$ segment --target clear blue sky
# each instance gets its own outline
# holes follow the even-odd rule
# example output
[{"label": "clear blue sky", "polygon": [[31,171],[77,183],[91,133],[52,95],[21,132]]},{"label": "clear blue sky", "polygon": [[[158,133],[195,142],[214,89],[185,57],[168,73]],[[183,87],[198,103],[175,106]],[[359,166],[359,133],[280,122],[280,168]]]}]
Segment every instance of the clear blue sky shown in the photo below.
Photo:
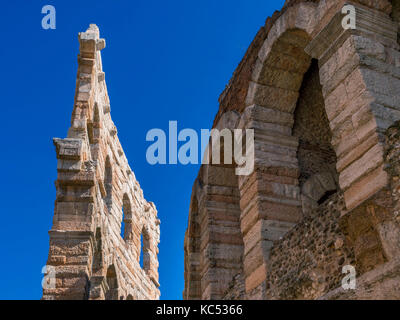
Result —
[{"label": "clear blue sky", "polygon": [[[199,166],[189,165],[150,166],[146,161],[146,150],[150,143],[145,141],[147,131],[154,128],[168,129],[168,121],[178,120],[178,129],[192,128],[199,132],[201,128],[209,128],[218,109],[218,98],[259,28],[273,11],[282,7],[284,0],[214,0],[192,1],[188,0],[162,1],[147,0],[135,1],[61,1],[17,0],[2,2],[0,25],[1,44],[0,57],[1,72],[0,83],[2,117],[0,129],[2,138],[0,163],[2,171],[0,189],[1,222],[0,227],[0,299],[41,299],[41,269],[46,263],[48,251],[48,231],[51,227],[55,197],[56,163],[55,151],[51,141],[53,137],[66,137],[72,111],[77,67],[78,42],[77,33],[86,30],[90,23],[96,23],[107,43],[106,49],[102,51],[103,65],[111,101],[112,117],[118,129],[119,137],[130,164],[144,191],[147,200],[155,202],[161,221],[161,238],[159,259],[162,299],[182,299],[184,260],[183,243],[187,220],[192,185]],[[41,25],[41,7],[47,4],[54,5],[57,13],[56,30],[42,30]]]}]

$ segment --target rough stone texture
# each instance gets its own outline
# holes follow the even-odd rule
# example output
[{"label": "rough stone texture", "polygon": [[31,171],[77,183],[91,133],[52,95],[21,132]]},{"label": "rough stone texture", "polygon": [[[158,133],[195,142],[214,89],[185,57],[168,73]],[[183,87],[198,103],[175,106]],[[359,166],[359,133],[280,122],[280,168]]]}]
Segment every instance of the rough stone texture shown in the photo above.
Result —
[{"label": "rough stone texture", "polygon": [[[203,165],[200,171],[199,178],[193,187],[189,220],[189,225],[185,240],[185,256],[190,258],[185,260],[185,277],[191,280],[185,283],[185,298],[192,299],[221,299],[233,277],[237,274],[242,272],[243,241],[241,236],[239,216],[240,212],[238,182],[233,165]],[[233,113],[224,116],[220,122],[222,126],[235,125],[238,116]]]},{"label": "rough stone texture", "polygon": [[223,295],[223,300],[244,300],[245,298],[245,285],[243,276],[244,275],[239,273],[235,276],[234,276],[232,280],[229,284],[229,286],[224,296]]},{"label": "rough stone texture", "polygon": [[343,277],[341,270],[344,265],[355,265],[353,249],[346,244],[346,237],[339,225],[340,214],[344,205],[341,194],[335,193],[285,235],[282,240],[277,241],[271,251],[270,259],[268,263],[267,294],[267,299],[315,299],[328,292],[340,286]]},{"label": "rough stone texture", "polygon": [[[392,291],[388,289],[399,276],[400,227],[396,219],[398,215],[397,132],[392,126],[400,119],[400,56],[398,40],[399,2],[383,0],[338,1],[297,1],[286,1],[284,8],[272,16],[259,31],[220,98],[220,107],[213,124],[213,128],[255,129],[255,171],[249,176],[234,176],[234,166],[203,165],[194,184],[185,241],[185,299],[265,299],[269,298],[312,299],[371,298],[375,289],[377,298],[400,298],[397,284]],[[343,276],[339,267],[342,263],[352,263],[356,268],[360,286],[352,294],[336,288]],[[341,10],[346,2],[356,7],[356,29],[343,30],[341,23],[343,16]],[[214,209],[218,209],[218,218],[214,220]],[[236,120],[227,125],[226,117]],[[311,234],[311,240],[301,235]],[[313,259],[309,259],[307,253],[313,253]]]},{"label": "rough stone texture", "polygon": [[[97,26],[91,24],[87,31],[79,34],[80,49],[76,91],[71,123],[67,139],[54,139],[58,162],[58,175],[56,183],[57,194],[52,228],[49,232],[50,236],[50,247],[47,265],[55,268],[56,288],[44,288],[43,299],[158,299],[160,295],[158,280],[158,262],[157,258],[160,235],[159,221],[155,205],[145,200],[141,189],[129,165],[118,138],[116,128],[110,116],[110,104],[103,71],[100,52],[105,46],[105,40],[100,38]],[[143,257],[142,267],[139,262],[141,249]],[[124,230],[120,229],[124,221]],[[141,245],[141,234],[144,240]]]}]

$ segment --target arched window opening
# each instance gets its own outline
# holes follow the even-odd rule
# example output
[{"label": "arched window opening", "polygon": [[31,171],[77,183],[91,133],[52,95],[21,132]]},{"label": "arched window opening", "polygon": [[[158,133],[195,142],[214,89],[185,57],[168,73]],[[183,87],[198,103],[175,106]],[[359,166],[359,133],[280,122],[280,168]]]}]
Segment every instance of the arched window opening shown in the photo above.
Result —
[{"label": "arched window opening", "polygon": [[293,135],[299,138],[298,158],[300,169],[300,174],[299,181],[301,185],[313,175],[319,173],[332,170],[336,164],[336,154],[331,145],[332,136],[328,120],[325,109],[325,105],[319,78],[318,60],[313,59],[310,67],[304,76],[303,82],[300,91],[296,109],[294,115],[295,121],[293,129]]},{"label": "arched window opening", "polygon": [[100,117],[98,105],[99,104],[95,103],[94,107],[93,122],[95,123],[99,123],[100,121]]},{"label": "arched window opening", "polygon": [[109,210],[111,210],[112,204],[112,183],[113,179],[112,174],[112,169],[111,162],[109,156],[107,156],[106,161],[105,167],[104,184],[105,189],[106,193],[105,202]]},{"label": "arched window opening", "polygon": [[107,288],[105,296],[106,301],[107,300],[118,300],[118,283],[115,268],[114,266],[110,266],[107,270],[106,280]]},{"label": "arched window opening", "polygon": [[93,117],[87,121],[87,130],[89,142],[90,144],[94,144],[98,142],[99,134],[99,124],[100,120],[98,106],[97,101],[94,105]]},{"label": "arched window opening", "polygon": [[132,214],[131,207],[129,198],[127,194],[124,194],[123,201],[122,214],[121,229],[120,234],[123,239],[128,242],[132,241],[133,239],[133,233]]},{"label": "arched window opening", "polygon": [[125,241],[126,228],[125,223],[125,207],[123,207],[122,210],[122,219],[121,224],[120,233],[121,239],[122,237]]},{"label": "arched window opening", "polygon": [[133,296],[130,294],[129,294],[126,299],[127,300],[133,300]]},{"label": "arched window opening", "polygon": [[140,250],[139,261],[140,266],[143,270],[143,234],[141,234],[140,237],[140,242],[141,246]]},{"label": "arched window opening", "polygon": [[144,228],[143,227],[142,232],[140,238],[141,248],[139,256],[139,263],[142,269],[146,272],[150,270],[150,238],[148,233],[146,229]]},{"label": "arched window opening", "polygon": [[93,122],[88,120],[87,123],[87,131],[89,142],[89,144],[93,144],[94,143]]},{"label": "arched window opening", "polygon": [[98,227],[96,230],[96,234],[94,247],[94,251],[92,265],[92,273],[95,274],[103,269],[103,251],[102,244],[101,229]]}]

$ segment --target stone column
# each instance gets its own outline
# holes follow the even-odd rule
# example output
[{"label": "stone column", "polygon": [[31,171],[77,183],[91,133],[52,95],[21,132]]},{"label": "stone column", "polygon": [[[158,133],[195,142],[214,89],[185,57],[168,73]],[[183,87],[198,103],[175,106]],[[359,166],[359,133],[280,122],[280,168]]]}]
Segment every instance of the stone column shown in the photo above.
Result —
[{"label": "stone column", "polygon": [[277,102],[283,104],[290,103],[292,109],[290,113],[255,105],[249,106],[244,112],[239,125],[239,129],[254,129],[255,147],[255,161],[254,172],[248,176],[239,176],[240,201],[241,213],[240,221],[244,244],[244,271],[246,294],[249,299],[264,299],[265,282],[270,251],[273,245],[273,241],[278,240],[299,221],[302,215],[301,210],[300,192],[298,184],[299,169],[296,155],[298,146],[298,139],[291,135],[291,130],[293,123],[293,117],[292,112],[295,108],[298,95],[293,95],[293,99]]},{"label": "stone column", "polygon": [[306,48],[306,52],[319,60],[321,85],[322,84],[326,110],[332,132],[332,144],[337,155],[337,166],[340,187],[344,193],[346,209],[342,214],[342,221],[354,245],[358,266],[363,271],[369,270],[373,266],[391,259],[399,252],[398,246],[393,246],[393,232],[387,232],[387,228],[382,227],[389,222],[392,203],[388,175],[385,170],[384,155],[384,133],[394,122],[400,119],[400,57],[397,40],[397,25],[385,14],[375,10],[355,5],[356,13],[356,29],[344,29],[342,25],[343,14],[339,11],[333,18],[313,39]]},{"label": "stone column", "polygon": [[56,286],[44,288],[43,293],[43,299],[88,299],[89,281],[93,256],[94,234],[92,228],[94,216],[94,190],[95,172],[94,167],[88,166],[88,162],[83,161],[85,152],[81,139],[54,139],[56,147],[58,162],[58,177],[56,182],[57,196],[52,229],[49,231],[50,239],[50,248],[47,266],[55,269]]},{"label": "stone column", "polygon": [[243,245],[239,222],[240,213],[239,200],[239,193],[237,185],[237,177],[234,172],[234,168],[221,165],[206,165],[203,167],[204,177],[204,185],[201,192],[203,194],[199,197],[200,231],[200,266],[202,299],[213,300],[222,299],[229,287],[229,285],[235,275],[241,273],[242,261]]},{"label": "stone column", "polygon": [[183,300],[197,300],[201,299],[201,292],[200,259],[201,255],[200,250],[200,236],[201,232],[199,222],[198,224],[199,216],[198,197],[201,192],[201,185],[198,179],[196,179],[193,186],[190,205],[188,226],[185,234],[184,247],[185,270],[184,272],[185,286],[183,294]]},{"label": "stone column", "polygon": [[[146,251],[147,252],[143,252],[143,263],[144,269],[152,282],[156,285],[157,289],[160,286],[159,281],[159,275],[158,271],[159,263],[157,257],[159,252],[158,247],[158,241],[151,236],[155,233],[150,231],[148,234],[148,247]],[[156,225],[159,226],[160,224],[160,219],[156,219]],[[148,210],[155,211],[154,215],[156,215],[156,211],[154,207]]]}]

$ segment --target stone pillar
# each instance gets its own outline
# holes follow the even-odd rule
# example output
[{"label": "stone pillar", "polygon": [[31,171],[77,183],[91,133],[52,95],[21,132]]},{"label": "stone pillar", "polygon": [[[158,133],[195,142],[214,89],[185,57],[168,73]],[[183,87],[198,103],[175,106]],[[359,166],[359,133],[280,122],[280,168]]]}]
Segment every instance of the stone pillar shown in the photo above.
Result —
[{"label": "stone pillar", "polygon": [[234,277],[242,272],[243,243],[240,226],[240,211],[238,181],[238,176],[236,175],[232,149],[233,135],[232,129],[236,126],[239,116],[236,112],[226,112],[221,117],[211,133],[210,139],[199,174],[193,186],[188,228],[185,237],[185,282],[184,299],[200,299],[211,300],[222,299],[226,294]]},{"label": "stone pillar", "polygon": [[293,111],[296,105],[297,95],[293,99],[277,102],[283,104],[290,102],[292,109],[290,113],[255,105],[250,106],[245,110],[239,125],[239,129],[254,129],[255,145],[255,161],[254,172],[248,176],[239,176],[240,201],[241,213],[240,221],[244,244],[244,271],[246,294],[249,299],[263,299],[264,297],[267,263],[273,242],[281,237],[299,221],[302,215],[301,210],[300,192],[298,184],[299,169],[296,155],[298,146],[298,139],[291,135],[291,130],[293,123]]},{"label": "stone pillar", "polygon": [[55,288],[43,288],[43,299],[88,299],[89,281],[93,256],[94,234],[91,230],[94,216],[94,189],[95,171],[93,166],[88,166],[89,163],[84,161],[85,155],[82,139],[54,139],[56,147],[58,161],[57,196],[52,229],[49,231],[50,239],[50,247],[47,265],[54,268],[56,283]]},{"label": "stone pillar", "polygon": [[380,263],[390,260],[399,250],[389,243],[393,240],[389,232],[382,232],[382,223],[390,219],[389,214],[392,203],[389,181],[384,162],[384,133],[395,121],[400,119],[400,55],[397,42],[397,25],[385,14],[375,10],[356,5],[356,29],[346,29],[342,27],[343,14],[339,11],[328,24],[317,34],[306,48],[306,52],[319,60],[321,85],[322,84],[326,110],[332,133],[332,144],[337,155],[337,166],[340,187],[344,194],[346,209],[342,214],[342,221],[354,246],[359,270],[365,271]]},{"label": "stone pillar", "polygon": [[198,220],[199,220],[198,195],[198,191],[200,194],[201,186],[197,178],[193,185],[190,205],[188,227],[185,234],[184,247],[185,270],[184,272],[185,286],[183,294],[183,300],[197,300],[201,299],[201,291],[200,258],[201,255],[200,250],[200,236],[201,232]]},{"label": "stone pillar", "polygon": [[202,299],[213,300],[222,299],[225,293],[229,289],[229,284],[235,275],[241,272],[242,268],[242,263],[243,243],[240,228],[239,219],[240,215],[239,196],[239,192],[234,167],[213,165],[205,165],[203,168],[205,177],[199,204],[199,209],[200,217],[199,221],[201,233],[200,234],[200,266]]},{"label": "stone pillar", "polygon": [[[154,284],[158,287],[160,286],[159,281],[158,283],[159,277],[158,269],[159,265],[157,257],[159,252],[158,251],[158,242],[151,236],[154,232],[148,232],[146,242],[147,240],[148,245],[147,249],[143,251],[143,267],[149,277]],[[159,225],[161,220],[156,219],[157,228]],[[153,209],[148,209],[151,210]]]}]

